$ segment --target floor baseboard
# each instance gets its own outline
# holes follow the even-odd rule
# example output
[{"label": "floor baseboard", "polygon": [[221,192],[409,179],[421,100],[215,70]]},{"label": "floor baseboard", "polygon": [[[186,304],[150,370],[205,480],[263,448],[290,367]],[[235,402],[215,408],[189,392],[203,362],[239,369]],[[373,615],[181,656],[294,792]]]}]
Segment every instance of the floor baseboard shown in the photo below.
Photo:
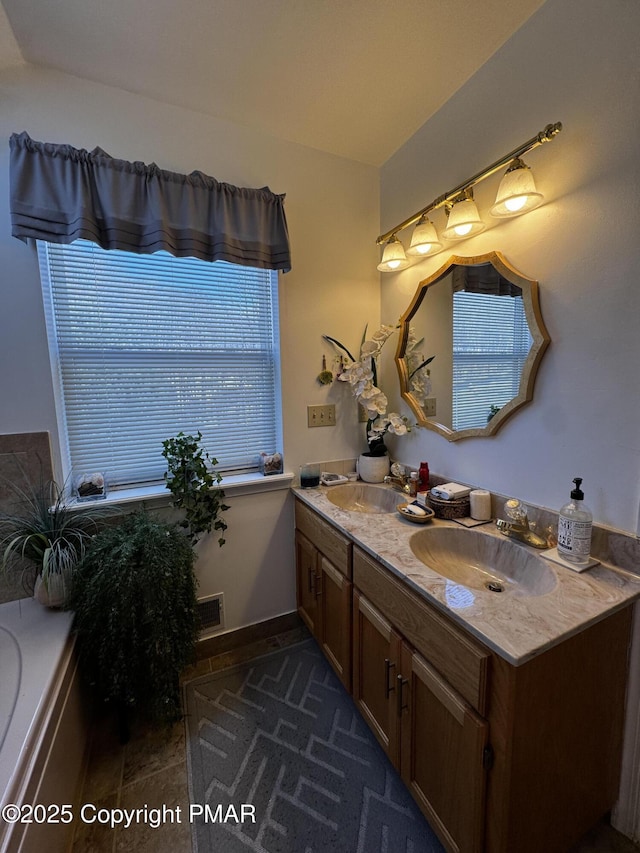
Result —
[{"label": "floor baseboard", "polygon": [[198,642],[196,651],[197,659],[201,660],[218,655],[272,636],[300,627],[303,623],[296,610],[292,612],[215,636],[206,638]]}]

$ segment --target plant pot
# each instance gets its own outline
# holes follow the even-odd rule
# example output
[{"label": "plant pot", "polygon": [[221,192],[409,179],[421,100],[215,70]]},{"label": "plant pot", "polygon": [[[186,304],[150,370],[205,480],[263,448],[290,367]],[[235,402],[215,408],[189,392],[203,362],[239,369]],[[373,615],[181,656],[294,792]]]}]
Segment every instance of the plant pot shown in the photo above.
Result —
[{"label": "plant pot", "polygon": [[40,574],[35,580],[33,597],[44,606],[52,608],[61,608],[65,606],[69,585],[69,580],[60,573],[50,573],[45,582]]},{"label": "plant pot", "polygon": [[373,456],[368,453],[362,453],[358,459],[358,473],[361,480],[370,483],[379,483],[383,482],[385,476],[389,474],[390,466],[390,461],[388,455],[377,456]]}]

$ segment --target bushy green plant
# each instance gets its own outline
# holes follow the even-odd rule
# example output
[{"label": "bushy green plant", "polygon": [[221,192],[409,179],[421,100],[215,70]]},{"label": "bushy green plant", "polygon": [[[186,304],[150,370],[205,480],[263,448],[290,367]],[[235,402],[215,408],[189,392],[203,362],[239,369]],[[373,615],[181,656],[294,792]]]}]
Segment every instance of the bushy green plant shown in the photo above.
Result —
[{"label": "bushy green plant", "polygon": [[224,492],[217,487],[223,478],[213,467],[219,462],[200,447],[202,435],[199,430],[196,437],[179,432],[177,436],[164,441],[162,454],[167,461],[168,471],[164,473],[166,483],[173,496],[173,504],[176,508],[184,510],[185,516],[180,524],[187,531],[193,545],[203,533],[213,530],[220,531],[219,546],[223,545],[225,540],[223,535],[228,526],[218,514],[230,508],[224,504]]},{"label": "bushy green plant", "polygon": [[181,717],[179,678],[181,670],[194,659],[197,636],[196,582],[193,570],[194,552],[187,538],[173,525],[168,525],[140,511],[124,517],[121,522],[97,535],[78,569],[69,607],[74,610],[80,662],[86,678],[104,700],[114,702],[117,708],[139,709],[155,720],[173,722]]}]

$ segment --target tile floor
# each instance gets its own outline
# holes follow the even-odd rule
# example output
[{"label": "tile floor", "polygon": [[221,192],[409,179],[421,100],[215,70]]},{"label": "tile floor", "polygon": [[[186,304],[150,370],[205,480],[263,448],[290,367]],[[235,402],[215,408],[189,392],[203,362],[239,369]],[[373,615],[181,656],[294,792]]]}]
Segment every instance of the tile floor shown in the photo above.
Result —
[{"label": "tile floor", "polygon": [[[89,763],[81,803],[109,810],[168,806],[174,815],[176,806],[181,806],[182,821],[178,823],[165,822],[156,830],[147,822],[134,823],[128,828],[113,828],[96,823],[78,822],[71,853],[191,853],[191,834],[186,814],[189,807],[184,724],[180,723],[168,730],[140,726],[133,728],[129,742],[124,746],[119,743],[116,728],[111,718],[96,720]],[[295,628],[200,661],[184,674],[189,679],[239,663],[299,641],[309,635],[304,628]],[[640,853],[640,849],[603,821],[568,853]],[[97,812],[91,808],[86,817],[93,816]]]}]

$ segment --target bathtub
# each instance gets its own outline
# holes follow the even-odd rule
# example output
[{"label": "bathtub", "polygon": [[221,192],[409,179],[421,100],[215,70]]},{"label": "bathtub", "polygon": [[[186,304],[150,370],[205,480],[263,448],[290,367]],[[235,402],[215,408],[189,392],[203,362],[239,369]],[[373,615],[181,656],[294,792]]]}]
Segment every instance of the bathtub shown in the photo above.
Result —
[{"label": "bathtub", "polygon": [[32,817],[32,822],[10,824],[0,818],[0,853],[29,853],[33,850],[62,851],[67,848],[73,825],[49,822],[56,809],[29,815],[29,807],[38,803],[47,806],[69,804],[75,808],[83,769],[88,729],[88,720],[83,704],[74,652],[74,641],[70,631],[73,614],[46,609],[31,598],[0,604],[0,807],[13,804],[22,808],[23,817]]}]

